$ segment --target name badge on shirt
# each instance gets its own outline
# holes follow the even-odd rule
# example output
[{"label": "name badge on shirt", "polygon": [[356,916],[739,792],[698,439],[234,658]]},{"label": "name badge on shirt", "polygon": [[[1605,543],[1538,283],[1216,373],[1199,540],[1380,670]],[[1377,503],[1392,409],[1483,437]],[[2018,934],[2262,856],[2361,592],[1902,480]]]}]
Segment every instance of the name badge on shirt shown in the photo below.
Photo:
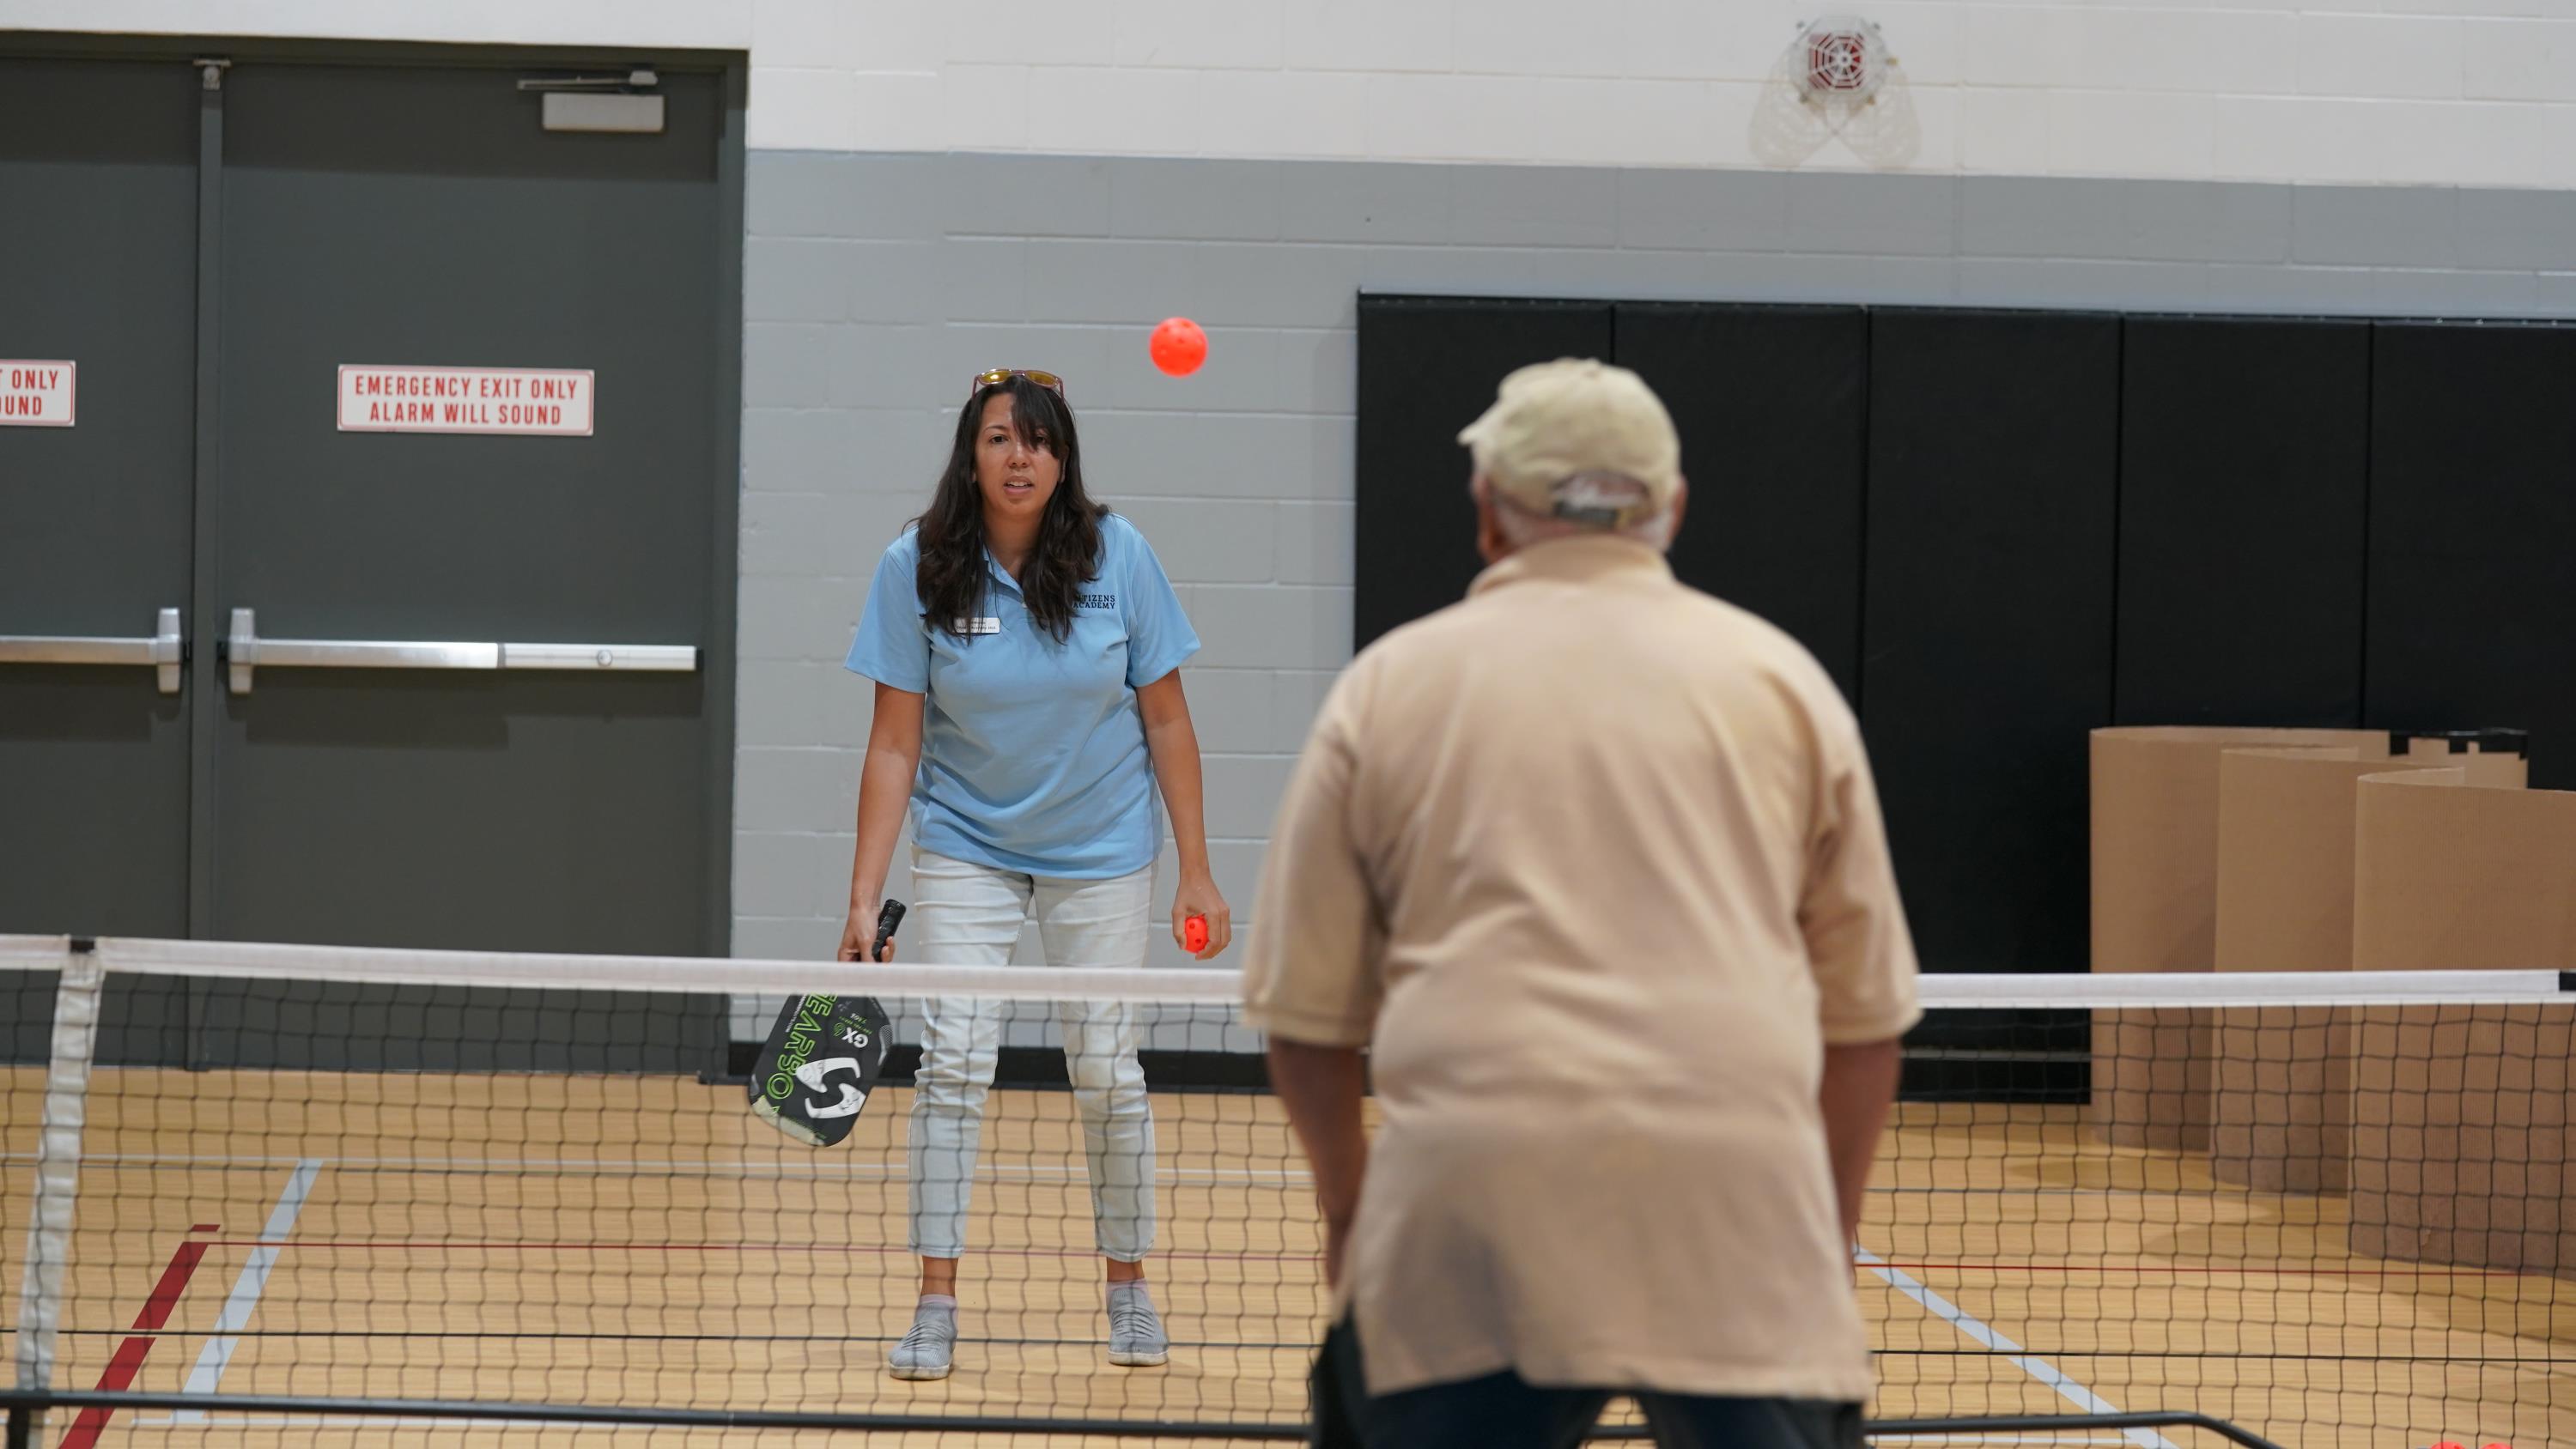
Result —
[{"label": "name badge on shirt", "polygon": [[968,636],[983,635],[998,635],[1001,631],[1001,620],[997,617],[979,617],[975,618],[960,618],[957,622],[958,632]]}]

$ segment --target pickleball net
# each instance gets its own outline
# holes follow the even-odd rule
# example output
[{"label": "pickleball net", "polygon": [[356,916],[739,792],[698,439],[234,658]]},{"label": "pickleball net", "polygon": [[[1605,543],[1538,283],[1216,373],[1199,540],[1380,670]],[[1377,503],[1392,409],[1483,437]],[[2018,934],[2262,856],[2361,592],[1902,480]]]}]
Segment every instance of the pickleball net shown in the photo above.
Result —
[{"label": "pickleball net", "polygon": [[[0,937],[0,1303],[20,1387],[226,1396],[218,1404],[53,1412],[47,1443],[790,1443],[788,1430],[376,1421],[228,1406],[278,1396],[868,1417],[897,1444],[1113,1443],[1188,1424],[1215,1436],[1291,1435],[1307,1416],[1307,1374],[1326,1308],[1311,1184],[1224,971],[1059,971]],[[1901,1103],[1882,1146],[1854,1272],[1882,1384],[1872,1415],[1885,1422],[2197,1410],[2289,1446],[2576,1443],[2576,1235],[2569,1074],[2576,1006],[2553,972],[1927,979]],[[810,1149],[751,1115],[744,1081],[779,993],[815,989],[875,995],[894,1018],[885,1076],[840,1145]],[[884,1361],[912,1319],[914,1188],[969,1201],[954,1375],[936,1384],[894,1381]],[[923,1152],[908,1136],[925,1011],[988,1020],[996,1068],[970,1173],[952,1137]],[[1061,1043],[1107,1020],[1134,1034],[1150,1094],[1152,1154],[1091,1149]],[[1141,1236],[1172,1349],[1162,1369],[1109,1366],[1100,1242]],[[2195,1445],[2199,1431],[2095,1424],[1950,1432],[1938,1441]],[[1565,1272],[1615,1243],[1565,1244]]]}]

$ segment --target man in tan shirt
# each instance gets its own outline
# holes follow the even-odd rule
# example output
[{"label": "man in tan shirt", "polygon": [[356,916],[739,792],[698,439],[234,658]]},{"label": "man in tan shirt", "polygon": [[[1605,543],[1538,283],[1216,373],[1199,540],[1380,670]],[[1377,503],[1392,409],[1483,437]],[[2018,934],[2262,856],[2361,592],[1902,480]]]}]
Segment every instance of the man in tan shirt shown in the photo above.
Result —
[{"label": "man in tan shirt", "polygon": [[[1464,602],[1388,635],[1355,660],[1322,707],[1272,838],[1246,971],[1247,1020],[1269,1035],[1272,1079],[1314,1168],[1339,1327],[1318,1366],[1318,1401],[1338,1396],[1368,1449],[1574,1446],[1614,1391],[1639,1395],[1663,1445],[1854,1445],[1873,1374],[1850,1275],[1862,1190],[1898,1077],[1898,1037],[1916,1022],[1915,967],[1857,723],[1822,668],[1780,630],[1674,580],[1663,554],[1685,503],[1677,438],[1665,409],[1633,372],[1572,359],[1520,370],[1467,431],[1485,571]],[[1369,1048],[1383,1124],[1373,1150],[1362,1128],[1362,1048]]]}]

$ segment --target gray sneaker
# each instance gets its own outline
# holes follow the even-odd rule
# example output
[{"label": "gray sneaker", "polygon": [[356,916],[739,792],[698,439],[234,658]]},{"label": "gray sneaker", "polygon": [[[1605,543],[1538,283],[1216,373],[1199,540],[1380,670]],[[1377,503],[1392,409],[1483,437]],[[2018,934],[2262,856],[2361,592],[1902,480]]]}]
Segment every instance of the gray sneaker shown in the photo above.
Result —
[{"label": "gray sneaker", "polygon": [[1149,1367],[1165,1365],[1169,1356],[1169,1341],[1145,1283],[1139,1280],[1111,1285],[1108,1291],[1110,1326],[1108,1357],[1113,1365],[1124,1367]]},{"label": "gray sneaker", "polygon": [[900,1380],[941,1380],[951,1373],[953,1347],[957,1334],[955,1308],[925,1304],[918,1306],[912,1328],[888,1355],[891,1375]]}]

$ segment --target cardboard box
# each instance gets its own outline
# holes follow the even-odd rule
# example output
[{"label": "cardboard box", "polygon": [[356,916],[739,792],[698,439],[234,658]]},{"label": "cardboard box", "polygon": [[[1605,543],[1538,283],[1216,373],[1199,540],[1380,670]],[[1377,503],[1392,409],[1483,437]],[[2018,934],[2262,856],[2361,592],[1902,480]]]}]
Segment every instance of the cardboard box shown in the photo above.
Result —
[{"label": "cardboard box", "polygon": [[[2362,778],[2405,770],[2410,763],[2389,758],[2384,735],[2363,748],[2228,750],[2220,762],[2215,959],[2217,971],[2343,971],[2353,969],[2357,794]],[[2331,1009],[2271,1008],[2216,1012],[2210,1152],[2214,1177],[2261,1190],[2340,1193],[2349,1186],[2354,1014]],[[2451,756],[2440,742],[2414,744],[2412,767],[2434,769],[2457,764],[2496,784],[2518,788],[2525,776],[2519,755]]]},{"label": "cardboard box", "polygon": [[[2576,1002],[2564,1005],[2375,1009],[2361,1013],[2355,1035],[2350,1240],[2360,1255],[2576,1277]],[[2355,964],[2365,970],[2576,969],[2576,794],[2482,786],[2474,764],[2458,768],[2365,776],[2357,793]]]},{"label": "cardboard box", "polygon": [[[2096,730],[2091,735],[2091,969],[2096,972],[2215,970],[2220,761],[2227,751],[2247,748],[2386,749],[2385,731],[2204,727],[2125,727]],[[2210,1142],[2214,1048],[2212,1012],[2131,1010],[2095,1014],[2091,1093],[2085,1119],[2096,1133],[2118,1146],[2204,1151]]]},{"label": "cardboard box", "polygon": [[2238,749],[2339,749],[2386,758],[2385,731],[2192,727],[2102,729],[2091,732],[2092,971],[2210,971],[2214,968],[2221,759]]}]

